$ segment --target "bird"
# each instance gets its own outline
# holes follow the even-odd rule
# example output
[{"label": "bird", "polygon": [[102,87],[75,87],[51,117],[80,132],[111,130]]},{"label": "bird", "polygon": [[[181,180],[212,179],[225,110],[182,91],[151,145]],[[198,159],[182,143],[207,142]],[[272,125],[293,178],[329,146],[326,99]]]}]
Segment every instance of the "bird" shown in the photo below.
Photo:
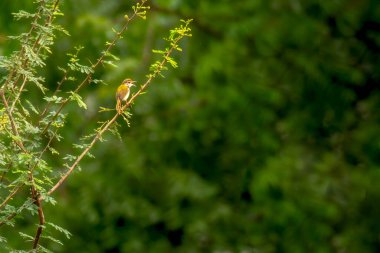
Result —
[{"label": "bird", "polygon": [[122,101],[127,101],[128,98],[130,94],[130,89],[133,85],[134,86],[135,81],[127,77],[117,89],[116,94],[116,109],[119,114],[123,113],[122,112]]}]

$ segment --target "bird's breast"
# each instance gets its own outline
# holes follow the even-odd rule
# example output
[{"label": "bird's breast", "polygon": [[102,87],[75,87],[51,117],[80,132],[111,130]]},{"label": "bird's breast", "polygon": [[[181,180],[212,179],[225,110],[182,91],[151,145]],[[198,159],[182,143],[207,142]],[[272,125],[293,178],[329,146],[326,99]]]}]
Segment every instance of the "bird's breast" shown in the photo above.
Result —
[{"label": "bird's breast", "polygon": [[128,88],[128,91],[125,93],[123,98],[121,99],[124,101],[126,101],[128,99],[130,92]]}]

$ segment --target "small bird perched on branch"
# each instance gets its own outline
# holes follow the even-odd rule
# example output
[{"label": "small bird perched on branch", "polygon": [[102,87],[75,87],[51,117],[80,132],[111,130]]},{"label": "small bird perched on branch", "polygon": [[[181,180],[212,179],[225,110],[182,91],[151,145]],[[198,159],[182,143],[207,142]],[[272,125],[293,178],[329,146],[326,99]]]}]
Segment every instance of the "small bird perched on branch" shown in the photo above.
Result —
[{"label": "small bird perched on branch", "polygon": [[127,101],[128,98],[130,94],[130,89],[133,85],[134,86],[135,81],[127,77],[117,89],[116,94],[116,101],[117,99],[116,108],[117,111],[120,115],[122,112],[122,101]]}]

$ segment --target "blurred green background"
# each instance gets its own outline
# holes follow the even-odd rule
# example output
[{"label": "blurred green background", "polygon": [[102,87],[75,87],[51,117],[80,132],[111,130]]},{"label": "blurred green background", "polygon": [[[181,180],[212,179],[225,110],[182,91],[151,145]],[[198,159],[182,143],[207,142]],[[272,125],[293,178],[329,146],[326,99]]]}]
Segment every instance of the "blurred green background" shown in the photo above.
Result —
[{"label": "blurred green background", "polygon": [[[114,93],[118,84],[128,76],[143,83],[150,64],[156,59],[150,49],[162,49],[165,45],[162,37],[182,19],[193,18],[193,37],[182,41],[183,53],[175,55],[180,67],[165,73],[166,78],[156,79],[145,95],[138,98],[132,108],[131,127],[119,120],[123,142],[110,135],[92,151],[96,158],[81,162],[82,172],[73,174],[56,195],[57,206],[45,206],[46,219],[68,229],[73,235],[70,241],[58,233],[65,246],[41,242],[55,252],[210,252],[273,253],[330,252],[355,253],[380,252],[380,5],[378,0],[272,0],[215,1],[211,0],[150,0],[151,9],[146,20],[135,20],[113,52],[121,58],[116,69],[105,65],[94,77],[104,79],[109,85],[88,85],[81,94],[88,105],[88,110],[77,109],[75,105],[65,108],[70,115],[64,132],[65,142],[53,144],[61,153],[73,152],[72,143],[77,143],[80,136],[91,133],[97,121],[111,117],[112,113],[97,113],[99,106],[114,107]],[[56,66],[64,66],[75,45],[85,46],[79,56],[84,64],[95,61],[107,41],[113,37],[112,28],[120,28],[125,14],[130,13],[131,1],[109,0],[64,0],[61,7],[66,16],[56,19],[71,33],[70,37],[58,35],[45,72],[47,85],[53,89],[61,76]],[[28,23],[14,22],[11,13],[21,9],[32,10],[33,4],[28,1],[3,0],[0,4],[0,53],[7,55],[19,46],[4,37],[28,30]],[[28,96],[42,107],[42,94],[31,90]],[[29,245],[16,239],[13,246],[20,248]],[[69,81],[64,88],[71,89],[78,83]]]}]

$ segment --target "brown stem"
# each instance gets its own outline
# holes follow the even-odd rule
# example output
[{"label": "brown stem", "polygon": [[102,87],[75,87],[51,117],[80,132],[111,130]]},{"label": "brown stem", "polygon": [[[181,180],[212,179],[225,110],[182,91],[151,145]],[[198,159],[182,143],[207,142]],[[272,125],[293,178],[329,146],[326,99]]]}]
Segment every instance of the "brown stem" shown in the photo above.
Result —
[{"label": "brown stem", "polygon": [[35,200],[34,203],[38,208],[39,225],[37,229],[35,237],[33,243],[33,249],[36,249],[38,246],[39,241],[43,230],[43,226],[45,223],[45,219],[43,210],[42,206],[41,201],[39,198],[37,190],[35,188],[34,183],[34,179],[32,174],[30,174],[30,178],[32,183],[32,198]]}]

